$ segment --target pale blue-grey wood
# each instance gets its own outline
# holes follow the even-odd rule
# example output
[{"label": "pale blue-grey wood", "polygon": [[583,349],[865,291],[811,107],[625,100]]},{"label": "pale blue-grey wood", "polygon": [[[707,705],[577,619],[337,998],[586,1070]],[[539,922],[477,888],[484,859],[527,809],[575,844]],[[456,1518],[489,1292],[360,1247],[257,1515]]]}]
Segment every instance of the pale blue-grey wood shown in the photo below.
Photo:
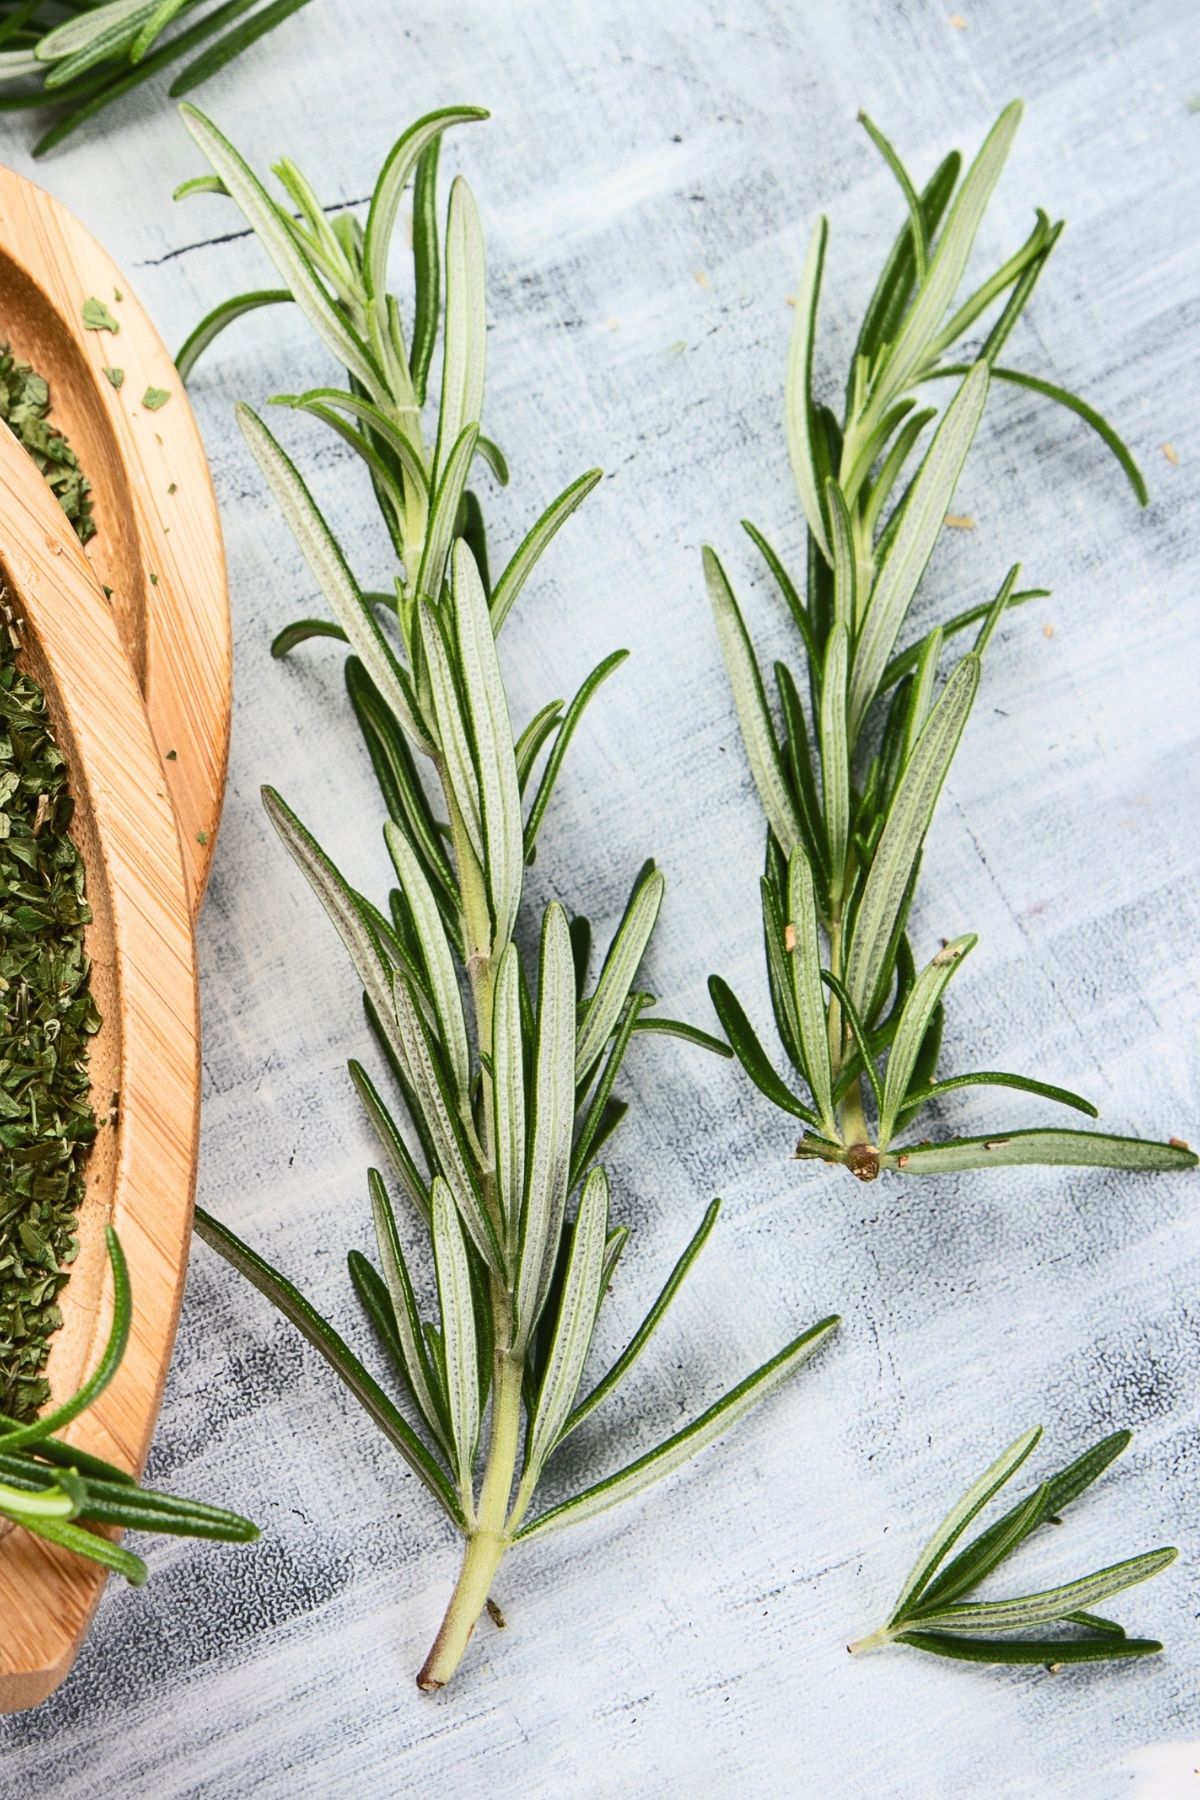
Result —
[{"label": "pale blue-grey wood", "polygon": [[[915,947],[973,928],[982,942],[952,991],[946,1066],[1030,1067],[1095,1097],[1110,1128],[1197,1135],[1197,383],[1200,18],[1186,0],[964,2],[961,29],[947,0],[554,5],[547,0],[320,0],[199,97],[257,165],[291,154],[331,203],[358,201],[401,125],[437,104],[481,102],[496,115],[447,147],[479,196],[491,258],[489,429],[509,453],[514,485],[490,501],[497,546],[513,545],[548,496],[594,462],[610,471],[505,628],[503,659],[519,720],[622,642],[636,653],[590,714],[549,817],[531,885],[612,923],[642,856],[657,853],[670,883],[649,974],[670,1008],[706,1021],[705,975],[717,968],[765,1015],[755,883],[762,835],[702,588],[699,542],[719,545],[763,644],[792,648],[737,523],[749,513],[795,563],[801,536],[779,414],[792,292],[815,214],[832,222],[818,377],[835,378],[900,204],[853,116],[866,105],[923,177],[950,142],[973,147],[1004,101],[1023,94],[1029,112],[984,235],[993,258],[1023,238],[1037,202],[1071,226],[1013,347],[1027,367],[1093,395],[1127,433],[1154,491],[1144,516],[1094,438],[1029,395],[998,393],[957,502],[978,528],[947,534],[921,601],[928,617],[989,596],[1012,558],[1055,593],[1002,628],[930,844]],[[1197,1724],[1197,1236],[1194,1180],[1020,1172],[871,1187],[789,1161],[790,1127],[727,1066],[656,1039],[630,1065],[638,1106],[612,1156],[616,1215],[635,1227],[611,1308],[629,1326],[715,1191],[726,1215],[651,1359],[573,1444],[557,1482],[653,1441],[809,1320],[840,1308],[842,1335],[730,1443],[628,1510],[511,1557],[496,1588],[510,1629],[483,1628],[458,1686],[429,1700],[412,1683],[452,1582],[458,1551],[432,1505],[291,1330],[204,1248],[197,1248],[151,1472],[163,1484],[242,1507],[265,1527],[249,1552],[151,1542],[145,1591],[110,1589],[74,1676],[40,1712],[0,1722],[0,1788],[6,1799],[352,1796],[1047,1796],[1067,1800],[1192,1791]],[[366,1349],[339,1250],[367,1243],[367,1137],[343,1067],[365,1041],[353,980],[260,810],[258,784],[274,781],[362,887],[386,884],[379,806],[348,720],[336,648],[311,645],[281,668],[266,645],[316,594],[233,424],[232,405],[333,374],[300,321],[276,312],[243,324],[202,364],[193,386],[224,510],[237,637],[237,698],[229,798],[201,933],[206,1072],[201,1201],[276,1259]],[[844,1644],[880,1619],[938,1505],[1020,1430],[1040,1418],[1057,1453],[1128,1423],[1133,1452],[1023,1563],[1031,1584],[1170,1540],[1186,1552],[1175,1571],[1120,1600],[1118,1616],[1169,1644],[1159,1662],[1059,1675],[965,1669],[898,1652],[851,1664]],[[169,203],[199,160],[159,92],[35,170],[108,244],[173,342],[219,297],[270,277],[222,202]],[[329,437],[283,420],[367,583],[388,567],[365,481]],[[1049,1118],[1036,1103],[979,1092],[947,1105],[946,1125]],[[25,121],[0,126],[3,156],[30,171]]]}]

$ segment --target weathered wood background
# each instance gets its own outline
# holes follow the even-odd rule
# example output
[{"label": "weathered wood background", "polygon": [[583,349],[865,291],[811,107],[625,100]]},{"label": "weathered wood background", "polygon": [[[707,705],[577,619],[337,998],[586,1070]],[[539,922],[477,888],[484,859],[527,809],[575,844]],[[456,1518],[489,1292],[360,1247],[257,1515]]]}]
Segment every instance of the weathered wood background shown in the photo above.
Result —
[{"label": "weathered wood background", "polygon": [[[531,883],[611,925],[642,856],[660,857],[670,886],[649,975],[664,1003],[704,1022],[708,971],[722,970],[764,1015],[756,887],[761,831],[699,577],[699,541],[723,547],[764,644],[787,636],[737,526],[749,514],[795,559],[800,537],[780,424],[789,294],[817,211],[832,228],[818,376],[833,383],[899,206],[854,116],[866,105],[923,177],[952,142],[972,149],[1003,102],[1022,94],[1029,112],[983,238],[992,259],[1023,239],[1036,202],[1071,224],[1014,345],[1024,365],[1092,395],[1127,433],[1153,489],[1144,514],[1093,436],[1031,395],[998,393],[959,494],[977,529],[947,534],[924,590],[930,617],[989,595],[1011,559],[1054,594],[1003,627],[930,844],[915,945],[974,928],[982,942],[952,993],[948,1063],[1033,1069],[1094,1096],[1110,1128],[1197,1137],[1197,677],[1200,15],[1184,0],[934,3],[680,3],[320,0],[200,97],[259,168],[288,153],[334,206],[360,201],[399,128],[437,104],[482,102],[495,116],[447,145],[480,198],[492,264],[489,428],[509,453],[514,484],[491,502],[497,544],[512,545],[550,494],[591,463],[610,473],[523,599],[503,646],[517,716],[564,692],[613,644],[635,651],[578,738]],[[497,1589],[510,1629],[482,1631],[459,1685],[431,1701],[411,1683],[452,1581],[458,1552],[425,1497],[288,1325],[199,1246],[150,1473],[163,1485],[241,1507],[265,1528],[250,1551],[153,1541],[145,1591],[110,1590],[75,1674],[40,1712],[0,1722],[0,1789],[7,1798],[484,1795],[1108,1796],[1194,1792],[1198,1723],[1196,1181],[1017,1172],[870,1187],[789,1162],[790,1130],[731,1068],[661,1039],[633,1059],[637,1107],[612,1156],[617,1214],[635,1228],[611,1311],[628,1328],[715,1191],[726,1215],[654,1354],[566,1461],[598,1471],[680,1422],[811,1318],[842,1310],[841,1336],[732,1440],[631,1508],[511,1558]],[[365,1040],[357,995],[332,936],[265,823],[257,788],[273,780],[362,887],[385,885],[379,808],[329,645],[271,663],[271,632],[315,604],[313,585],[236,432],[232,403],[329,380],[333,371],[299,320],[276,312],[242,324],[193,381],[227,530],[239,659],[231,786],[201,938],[206,1043],[202,1202],[278,1261],[364,1349],[342,1252],[367,1243],[367,1136],[344,1071]],[[851,1664],[844,1644],[878,1620],[940,1504],[1021,1429],[1041,1419],[1057,1456],[1120,1424],[1136,1429],[1132,1453],[1022,1564],[1030,1584],[1172,1540],[1182,1563],[1118,1604],[1121,1618],[1169,1645],[1157,1663],[1063,1674],[979,1671],[898,1652]],[[200,161],[160,91],[35,169],[21,120],[3,119],[0,152],[67,200],[110,247],[173,342],[219,297],[269,278],[264,259],[221,200],[169,201]],[[332,440],[283,421],[366,581],[387,570],[366,484]],[[946,1106],[946,1124],[1043,1119],[1039,1104],[964,1097]]]}]

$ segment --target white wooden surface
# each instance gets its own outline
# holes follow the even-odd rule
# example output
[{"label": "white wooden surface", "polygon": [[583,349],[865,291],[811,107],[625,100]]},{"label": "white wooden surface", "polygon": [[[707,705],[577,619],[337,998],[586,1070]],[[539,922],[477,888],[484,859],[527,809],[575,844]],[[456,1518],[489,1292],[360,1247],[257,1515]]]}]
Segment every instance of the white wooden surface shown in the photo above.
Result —
[{"label": "white wooden surface", "polygon": [[[1028,396],[999,395],[959,496],[978,526],[939,549],[924,604],[940,613],[987,595],[1013,556],[1055,593],[1002,630],[930,844],[916,945],[971,927],[983,940],[954,992],[945,1054],[957,1066],[1029,1067],[1092,1094],[1112,1128],[1197,1137],[1196,735],[1198,140],[1200,17],[1184,0],[964,2],[965,30],[932,0],[555,5],[548,0],[321,0],[201,98],[257,165],[292,154],[331,203],[361,199],[392,136],[422,110],[463,99],[492,107],[495,121],[453,138],[446,165],[468,172],[483,210],[492,267],[489,429],[507,448],[515,482],[490,508],[497,546],[512,545],[547,497],[589,463],[610,471],[505,632],[505,661],[519,717],[624,642],[636,652],[579,737],[532,882],[611,923],[642,855],[657,853],[671,882],[650,972],[663,1001],[702,1021],[712,968],[764,1010],[756,900],[760,831],[698,573],[702,537],[725,548],[764,643],[786,639],[737,529],[747,512],[794,558],[800,539],[779,421],[788,307],[810,221],[824,207],[833,227],[819,373],[839,371],[898,200],[853,118],[865,104],[924,176],[950,142],[973,146],[1004,100],[1021,93],[1030,111],[985,234],[992,257],[1021,241],[1036,202],[1071,224],[1017,343],[1023,364],[1094,396],[1128,434],[1154,491],[1144,516],[1092,437]],[[727,1201],[719,1232],[649,1361],[568,1462],[599,1471],[677,1423],[814,1316],[841,1309],[841,1337],[733,1440],[630,1509],[509,1559],[497,1589],[510,1629],[483,1631],[460,1683],[431,1701],[411,1683],[451,1584],[458,1551],[415,1484],[291,1330],[206,1250],[198,1247],[151,1472],[162,1484],[240,1506],[265,1527],[250,1552],[154,1541],[145,1591],[110,1590],[74,1676],[39,1713],[0,1722],[4,1798],[471,1795],[1107,1796],[1192,1794],[1200,1755],[1197,1691],[1197,1237],[1194,1180],[1019,1173],[873,1186],[789,1163],[790,1129],[730,1068],[662,1040],[634,1059],[636,1109],[613,1155],[617,1213],[635,1227],[612,1312],[632,1324],[712,1192]],[[231,404],[331,376],[299,320],[272,313],[228,336],[193,384],[224,510],[237,628],[237,702],[229,799],[201,934],[206,1070],[201,1200],[279,1262],[364,1347],[341,1249],[368,1243],[364,1171],[371,1152],[343,1067],[365,1044],[356,994],[327,928],[266,825],[256,790],[274,780],[363,887],[385,882],[378,807],[329,646],[272,664],[270,633],[314,604],[313,586],[236,433]],[[845,1642],[878,1621],[939,1501],[1036,1419],[1063,1456],[1117,1424],[1137,1431],[1125,1461],[1022,1561],[1030,1584],[1167,1540],[1184,1548],[1175,1571],[1120,1601],[1119,1617],[1168,1643],[1158,1662],[1065,1674],[978,1671],[897,1652],[851,1664]],[[221,201],[169,202],[198,159],[160,94],[37,170],[113,250],[172,342],[226,292],[263,283],[265,263]],[[284,422],[367,580],[387,568],[364,483],[330,440]],[[946,1122],[1038,1120],[1039,1106],[963,1099]],[[4,119],[2,156],[28,170],[26,127]]]}]

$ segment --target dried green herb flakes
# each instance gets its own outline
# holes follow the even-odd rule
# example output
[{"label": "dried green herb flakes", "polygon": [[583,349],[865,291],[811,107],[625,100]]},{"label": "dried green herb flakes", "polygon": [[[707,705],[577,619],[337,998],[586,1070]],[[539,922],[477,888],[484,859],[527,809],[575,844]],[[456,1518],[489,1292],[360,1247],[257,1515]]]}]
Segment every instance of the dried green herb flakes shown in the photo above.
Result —
[{"label": "dried green herb flakes", "polygon": [[91,486],[65,436],[49,422],[50,390],[45,378],[14,357],[7,343],[0,343],[0,415],[24,446],[58,498],[81,543],[86,543],[96,532],[90,496]]},{"label": "dried green herb flakes", "polygon": [[45,698],[36,683],[15,666],[12,616],[0,626],[0,1412],[22,1421],[33,1418],[49,1394],[43,1374],[51,1336],[62,1322],[56,1302],[78,1248],[74,1222],[84,1191],[83,1160],[97,1129],[89,1094],[88,1041],[100,1025],[99,1015],[88,989],[89,962],[84,949],[84,926],[89,920],[83,861],[68,831],[73,811],[64,759],[50,733]]}]

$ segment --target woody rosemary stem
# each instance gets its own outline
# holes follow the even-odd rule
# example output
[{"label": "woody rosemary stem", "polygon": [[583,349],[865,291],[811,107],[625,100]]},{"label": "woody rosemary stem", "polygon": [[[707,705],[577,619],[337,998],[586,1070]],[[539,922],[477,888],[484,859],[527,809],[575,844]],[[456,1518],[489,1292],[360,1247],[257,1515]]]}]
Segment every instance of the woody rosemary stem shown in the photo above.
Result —
[{"label": "woody rosemary stem", "polygon": [[[505,1528],[519,1450],[524,1359],[513,1346],[513,1299],[509,1288],[493,1275],[491,1297],[495,1336],[492,1415],[488,1453],[477,1508],[471,1521],[458,1580],[437,1636],[417,1679],[418,1688],[429,1693],[441,1688],[455,1673],[490,1594],[491,1585],[510,1540]],[[462,891],[462,923],[480,1044],[490,1044],[498,956],[493,953],[486,890],[448,780],[443,780]],[[485,1158],[492,1161],[491,1110],[484,1106],[481,1124]],[[487,1182],[489,1201],[495,1201],[490,1178]]]},{"label": "woody rosemary stem", "polygon": [[[499,1319],[490,1445],[474,1528],[468,1537],[459,1576],[439,1632],[417,1679],[417,1687],[426,1692],[436,1691],[452,1678],[467,1647],[475,1625],[486,1604],[495,1575],[509,1543],[505,1525],[519,1447],[521,1412],[522,1360],[511,1352],[508,1319],[500,1342]],[[505,1313],[510,1313],[508,1295],[502,1295]]]}]

